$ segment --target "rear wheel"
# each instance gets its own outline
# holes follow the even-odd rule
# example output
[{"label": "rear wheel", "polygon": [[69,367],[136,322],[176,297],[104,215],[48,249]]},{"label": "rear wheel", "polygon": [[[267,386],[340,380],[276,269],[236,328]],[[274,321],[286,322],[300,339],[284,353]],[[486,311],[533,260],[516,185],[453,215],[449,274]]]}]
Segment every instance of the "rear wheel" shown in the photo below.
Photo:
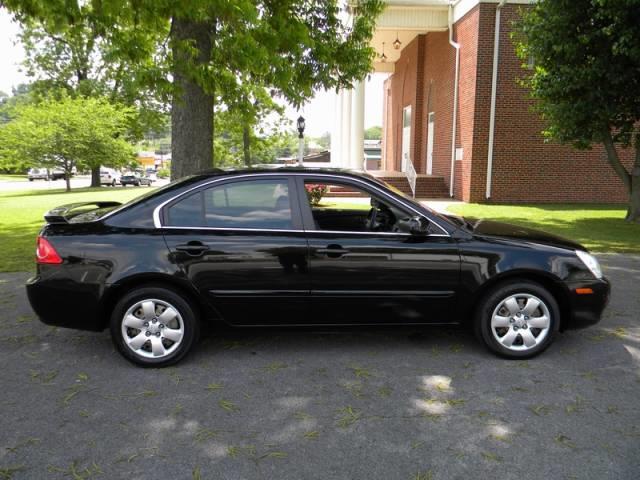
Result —
[{"label": "rear wheel", "polygon": [[530,358],[544,351],[552,342],[559,328],[560,317],[558,304],[552,295],[542,286],[534,282],[520,281],[519,282],[500,284],[482,300],[477,311],[475,322],[476,334],[490,350],[499,355],[509,358]]},{"label": "rear wheel", "polygon": [[162,367],[174,364],[183,358],[191,349],[199,336],[199,324],[195,313],[188,303],[174,291],[160,287],[142,287],[132,291],[120,300],[112,313],[110,326],[113,343],[122,355],[133,363],[146,367]]}]

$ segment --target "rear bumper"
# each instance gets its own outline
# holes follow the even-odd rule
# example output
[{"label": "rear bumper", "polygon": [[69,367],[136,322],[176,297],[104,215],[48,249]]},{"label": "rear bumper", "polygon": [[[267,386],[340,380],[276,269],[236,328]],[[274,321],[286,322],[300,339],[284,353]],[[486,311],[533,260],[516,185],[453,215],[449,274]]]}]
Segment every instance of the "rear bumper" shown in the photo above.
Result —
[{"label": "rear bumper", "polygon": [[105,321],[99,307],[100,291],[99,285],[77,282],[70,278],[61,279],[59,275],[47,279],[37,275],[28,280],[26,284],[27,295],[32,308],[42,322],[48,325],[85,330],[100,331],[105,328]]},{"label": "rear bumper", "polygon": [[[610,282],[605,278],[600,279],[587,282],[576,282],[567,285],[570,291],[569,298],[569,306],[571,314],[569,320],[564,326],[565,329],[575,329],[584,328],[595,324],[599,322],[603,312],[609,302],[611,287]],[[577,289],[590,289],[594,293],[583,294],[577,293]]]}]

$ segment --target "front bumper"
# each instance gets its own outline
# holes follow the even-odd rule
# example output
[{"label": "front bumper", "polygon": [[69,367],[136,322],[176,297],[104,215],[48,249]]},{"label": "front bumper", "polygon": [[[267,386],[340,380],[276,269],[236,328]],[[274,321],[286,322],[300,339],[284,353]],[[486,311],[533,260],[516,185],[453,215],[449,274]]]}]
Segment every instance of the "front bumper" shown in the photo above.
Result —
[{"label": "front bumper", "polygon": [[[573,282],[567,285],[569,289],[569,308],[570,314],[567,322],[564,323],[564,329],[573,329],[584,328],[595,324],[599,322],[603,312],[610,300],[611,285],[608,279],[604,277],[601,279],[595,279],[592,281],[587,281]],[[584,293],[590,289],[593,293]],[[582,290],[583,293],[577,293]]]}]

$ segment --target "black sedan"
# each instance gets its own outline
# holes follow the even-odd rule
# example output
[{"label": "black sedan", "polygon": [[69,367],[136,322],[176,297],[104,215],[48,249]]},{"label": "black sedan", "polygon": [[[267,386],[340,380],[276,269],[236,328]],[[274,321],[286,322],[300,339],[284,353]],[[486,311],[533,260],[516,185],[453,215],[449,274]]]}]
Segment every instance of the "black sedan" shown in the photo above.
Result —
[{"label": "black sedan", "polygon": [[124,175],[120,177],[120,182],[123,187],[127,185],[139,186],[144,185],[151,186],[152,182],[150,178],[142,176],[135,174],[130,174],[128,175]]},{"label": "black sedan", "polygon": [[566,239],[512,225],[438,214],[371,177],[346,171],[282,168],[233,171],[215,171],[184,178],[122,205],[112,201],[66,205],[48,212],[37,242],[37,274],[27,282],[27,294],[34,310],[45,324],[99,331],[109,327],[116,347],[127,359],[144,366],[165,366],[179,361],[195,345],[202,322],[216,321],[235,326],[432,325],[457,324],[471,328],[490,350],[507,358],[529,358],[549,347],[558,331],[587,326],[598,322],[609,297],[610,287],[595,258],[580,245]]}]

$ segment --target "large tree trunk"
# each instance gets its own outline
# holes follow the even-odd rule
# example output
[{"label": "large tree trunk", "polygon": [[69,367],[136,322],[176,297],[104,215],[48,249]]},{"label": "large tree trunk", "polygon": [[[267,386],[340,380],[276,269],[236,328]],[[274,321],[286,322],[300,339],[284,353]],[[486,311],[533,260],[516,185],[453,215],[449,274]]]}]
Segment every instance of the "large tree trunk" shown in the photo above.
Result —
[{"label": "large tree trunk", "polygon": [[184,40],[191,40],[198,51],[197,57],[190,60],[201,63],[210,62],[211,46],[211,25],[193,22],[175,17],[172,22],[172,49],[174,57],[174,67],[173,76],[175,89],[172,102],[171,119],[172,138],[171,143],[172,154],[171,169],[171,178],[176,179],[212,168],[213,164],[213,96],[207,93],[194,81],[187,64],[190,59],[184,48]]},{"label": "large tree trunk", "polygon": [[100,166],[96,166],[98,167],[93,167],[91,170],[91,187],[99,187],[101,186],[100,179]]},{"label": "large tree trunk", "polygon": [[251,166],[250,140],[250,127],[246,123],[243,127],[243,142],[244,162],[247,167]]},{"label": "large tree trunk", "polygon": [[630,189],[628,210],[626,220],[632,222],[640,223],[640,134],[637,133],[635,145],[635,159],[630,176],[631,178],[631,185]]},{"label": "large tree trunk", "polygon": [[622,181],[629,198],[627,214],[625,220],[629,222],[635,222],[640,223],[640,134],[636,135],[635,142],[635,161],[630,174],[621,161],[609,130],[605,130],[602,136],[608,162]]}]

